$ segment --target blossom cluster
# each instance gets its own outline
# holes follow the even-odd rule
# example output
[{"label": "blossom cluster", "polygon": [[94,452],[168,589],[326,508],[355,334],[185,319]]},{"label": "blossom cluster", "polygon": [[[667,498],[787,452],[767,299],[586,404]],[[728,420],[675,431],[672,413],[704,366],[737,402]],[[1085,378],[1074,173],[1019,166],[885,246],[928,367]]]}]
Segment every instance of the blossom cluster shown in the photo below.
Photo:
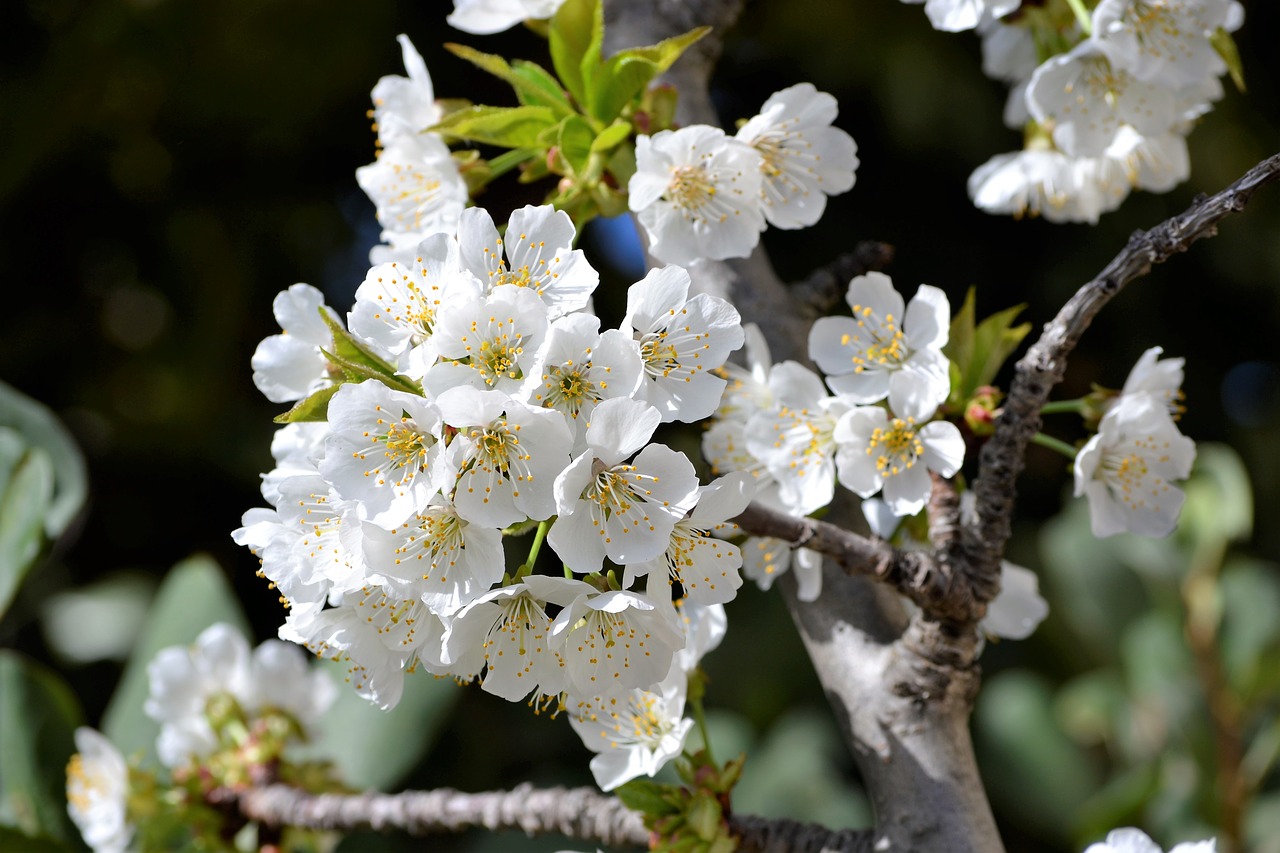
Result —
[{"label": "blossom cluster", "polygon": [[1181,411],[1183,359],[1159,359],[1163,349],[1155,347],[1146,351],[1131,371],[1120,393],[1105,401],[1106,408],[1095,435],[1080,449],[1074,464],[1075,495],[1088,497],[1093,535],[1104,537],[1127,531],[1153,537],[1169,535],[1176,525],[1186,495],[1172,481],[1187,479],[1195,458],[1195,442],[1180,433],[1175,422]]},{"label": "blossom cluster", "polygon": [[1117,209],[1133,188],[1162,193],[1188,178],[1190,165],[1185,136],[1223,94],[1220,77],[1229,71],[1230,35],[1243,23],[1244,11],[1238,0],[1077,0],[1023,5],[1017,0],[927,0],[926,11],[935,28],[951,31],[976,29],[982,38],[984,72],[1011,87],[1003,119],[1010,128],[1024,132],[1025,148],[996,156],[973,172],[968,193],[979,208],[996,214],[1041,215],[1053,222],[1096,222],[1101,214]]},{"label": "blossom cluster", "polygon": [[[437,233],[419,243],[414,259],[376,264],[357,291],[346,330],[312,287],[298,284],[278,296],[275,309],[285,334],[265,340],[254,356],[255,382],[274,401],[327,397],[322,420],[287,424],[272,445],[277,467],[264,477],[263,493],[273,508],[249,510],[234,538],[260,555],[263,573],[289,602],[281,637],[349,663],[355,689],[384,708],[397,703],[406,671],[419,669],[472,682],[505,699],[568,708],[591,749],[601,745],[597,728],[619,729],[608,744],[623,751],[643,722],[649,747],[688,729],[682,722],[684,676],[710,642],[693,637],[688,625],[716,619],[702,612],[731,600],[740,584],[738,547],[717,537],[750,500],[752,479],[743,473],[700,486],[690,459],[651,438],[662,422],[701,420],[715,410],[726,382],[713,373],[742,342],[740,318],[727,301],[690,293],[689,273],[676,265],[654,270],[628,290],[626,315],[610,330],[587,307],[599,276],[573,244],[575,233],[568,215],[544,205],[513,212],[503,236],[480,207],[462,212],[456,233]],[[556,577],[533,571],[543,538],[565,567]],[[524,542],[536,528],[526,561],[509,571],[503,541]],[[336,387],[332,369],[347,370]]]},{"label": "blossom cluster", "polygon": [[854,140],[846,132],[832,126],[838,112],[833,96],[816,90],[812,84],[801,83],[775,93],[764,103],[760,113],[743,124],[734,137],[708,125],[694,125],[636,138],[636,171],[629,181],[629,205],[646,232],[652,256],[669,263],[690,264],[700,259],[722,260],[750,255],[768,224],[785,230],[813,226],[824,213],[827,196],[846,192],[853,186],[858,162]]},{"label": "blossom cluster", "polygon": [[[943,353],[950,331],[950,304],[943,290],[924,284],[906,305],[886,274],[872,272],[852,279],[845,295],[853,316],[819,318],[809,337],[809,353],[825,377],[794,361],[772,364],[761,335],[753,331],[747,337],[748,367],[727,366],[730,385],[703,442],[703,452],[716,471],[749,471],[757,481],[757,500],[798,515],[807,515],[831,503],[837,481],[866,500],[878,494],[893,517],[911,516],[923,510],[931,489],[930,471],[947,478],[959,472],[966,446],[957,425],[935,416],[951,391],[949,360]],[[821,592],[820,559],[813,553],[773,539],[755,538],[744,544],[744,572],[767,588],[778,574],[794,567],[802,600],[812,600]]]},{"label": "blossom cluster", "polygon": [[[307,658],[296,646],[272,639],[251,650],[241,633],[221,622],[204,630],[190,647],[177,646],[161,649],[148,666],[149,693],[143,711],[160,725],[155,752],[173,777],[173,796],[157,796],[155,776],[130,765],[116,747],[98,731],[82,727],[75,732],[76,751],[67,768],[68,811],[87,845],[97,853],[116,853],[139,848],[135,837],[142,819],[183,825],[192,823],[188,810],[203,808],[202,797],[218,787],[234,788],[254,782],[254,769],[278,764],[288,743],[314,735],[320,719],[336,697],[336,686],[322,671],[309,666]],[[131,813],[130,796],[143,791],[175,813],[163,816],[152,802],[142,815]]]}]

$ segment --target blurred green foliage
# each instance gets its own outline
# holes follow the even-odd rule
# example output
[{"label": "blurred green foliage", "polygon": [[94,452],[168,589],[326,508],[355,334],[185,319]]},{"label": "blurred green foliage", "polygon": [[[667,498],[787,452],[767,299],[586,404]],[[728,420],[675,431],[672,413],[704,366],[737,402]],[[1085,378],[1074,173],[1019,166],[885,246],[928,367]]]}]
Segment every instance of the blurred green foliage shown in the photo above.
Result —
[{"label": "blurred green foliage", "polygon": [[[78,696],[88,721],[100,724],[122,671],[111,655],[61,658],[48,608],[110,574],[131,579],[129,601],[144,602],[170,567],[200,550],[201,595],[170,598],[166,581],[139,636],[176,608],[198,633],[202,600],[239,602],[258,640],[273,633],[283,614],[249,554],[229,541],[243,511],[261,503],[255,476],[268,467],[273,408],[252,389],[248,361],[256,342],[273,331],[271,297],[294,280],[316,283],[343,310],[361,279],[377,227],[352,173],[374,155],[365,113],[374,81],[401,70],[396,33],[408,32],[425,56],[440,96],[509,104],[507,89],[440,47],[448,39],[551,66],[546,50],[520,31],[485,39],[446,29],[447,3],[273,0],[18,0],[0,5],[0,265],[7,281],[0,321],[0,378],[54,410],[84,450],[89,470],[90,510],[24,579],[0,560],[0,591],[18,590],[0,625],[5,676],[46,685],[20,694],[51,706],[50,722],[78,720],[61,697]],[[1165,841],[1205,835],[1222,823],[1220,711],[1234,715],[1239,750],[1231,762],[1247,789],[1242,828],[1256,850],[1278,849],[1280,797],[1276,787],[1280,525],[1250,526],[1240,471],[1205,447],[1184,530],[1169,541],[1093,540],[1080,504],[1055,519],[1065,475],[1062,458],[1033,447],[1023,479],[1014,558],[1039,571],[1052,616],[1028,642],[994,644],[983,657],[988,682],[973,726],[998,816],[1011,850],[1075,850],[1113,824],[1140,822]],[[1253,1],[1239,43],[1250,92],[1230,92],[1191,137],[1192,181],[1165,195],[1137,194],[1095,228],[996,219],[972,210],[963,188],[969,171],[1020,140],[999,123],[1004,89],[981,75],[976,37],[931,31],[920,9],[891,0],[755,2],[731,37],[712,92],[727,123],[752,114],[773,90],[805,79],[836,95],[863,162],[854,191],[833,199],[819,227],[764,236],[782,273],[796,279],[865,238],[896,245],[895,281],[940,285],[957,305],[975,283],[983,314],[1019,302],[1035,328],[1122,246],[1131,230],[1158,222],[1280,148],[1280,9]],[[1188,358],[1186,433],[1234,445],[1253,481],[1253,512],[1262,520],[1280,513],[1280,364],[1273,342],[1280,315],[1280,194],[1267,191],[1220,233],[1133,286],[1095,322],[1074,360],[1061,396],[1086,394],[1092,381],[1118,387],[1129,364],[1151,344]],[[849,823],[867,819],[855,778],[788,617],[775,596],[743,589],[724,649],[710,658],[709,705],[733,710],[735,738],[753,752],[743,779],[743,808]],[[565,724],[428,678],[418,741],[378,776],[376,751],[365,758],[365,781],[479,790],[517,782],[588,784],[587,755]],[[8,489],[20,470],[56,501],[65,451],[20,451],[12,432],[0,428],[0,463]],[[560,850],[563,842],[472,836],[432,842],[436,850]],[[48,792],[70,749],[64,731],[38,762]],[[417,849],[403,840],[360,836],[342,849]],[[628,282],[602,258],[605,309]],[[803,794],[779,801],[756,776],[761,771]],[[483,202],[501,211],[529,200],[492,189]],[[1205,670],[1206,637],[1216,666]]]}]

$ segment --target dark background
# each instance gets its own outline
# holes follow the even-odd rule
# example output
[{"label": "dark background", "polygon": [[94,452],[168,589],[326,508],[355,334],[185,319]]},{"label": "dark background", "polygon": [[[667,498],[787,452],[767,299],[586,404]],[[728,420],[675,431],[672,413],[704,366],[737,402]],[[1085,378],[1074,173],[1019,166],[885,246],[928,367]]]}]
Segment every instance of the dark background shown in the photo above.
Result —
[{"label": "dark background", "polygon": [[[343,3],[290,0],[30,0],[0,4],[0,184],[0,378],[52,408],[69,425],[89,459],[93,500],[78,535],[33,576],[0,631],[0,641],[62,666],[94,720],[108,700],[118,664],[58,662],[40,626],[42,600],[120,571],[154,579],[192,552],[209,552],[225,570],[262,640],[282,621],[276,599],[254,575],[255,561],[228,536],[245,510],[261,504],[256,476],[268,467],[273,406],[252,387],[249,358],[259,340],[276,331],[270,308],[275,293],[297,280],[319,285],[339,311],[348,308],[378,229],[352,172],[373,158],[367,93],[381,74],[403,73],[395,34],[408,33],[426,58],[439,95],[505,105],[509,94],[439,46],[453,40],[505,55],[543,60],[545,46],[520,28],[498,37],[469,36],[446,27],[444,1]],[[1217,191],[1280,146],[1280,14],[1272,3],[1252,3],[1238,40],[1250,91],[1228,93],[1190,138],[1192,180],[1164,195],[1138,193],[1096,227],[1007,220],[975,211],[964,192],[968,172],[1021,140],[999,123],[1004,87],[982,76],[976,36],[933,32],[919,7],[886,0],[756,0],[730,38],[715,90],[726,124],[751,115],[773,90],[807,79],[840,99],[840,120],[860,146],[857,186],[833,201],[818,228],[764,236],[779,271],[794,280],[865,238],[887,241],[898,249],[891,273],[904,293],[922,281],[944,288],[957,306],[969,285],[979,285],[979,315],[1023,301],[1036,328],[1123,246],[1129,234],[1183,210],[1197,193]],[[1100,317],[1075,357],[1062,396],[1079,396],[1094,381],[1117,387],[1138,355],[1151,344],[1188,358],[1184,431],[1200,440],[1229,441],[1241,452],[1254,478],[1260,523],[1250,550],[1280,556],[1277,416],[1280,412],[1280,191],[1271,187],[1209,240],[1133,285]],[[456,725],[409,784],[484,789],[528,778],[587,782],[586,756],[567,726],[547,723],[471,691]],[[746,591],[732,606],[729,645],[712,661],[710,704],[734,709],[759,732],[792,708],[826,709],[778,598]],[[1035,567],[1034,525],[1057,510],[1067,481],[1062,459],[1034,447],[1021,486],[1019,557]],[[1049,675],[1071,668],[1069,655],[1034,642],[998,647],[984,659],[988,672],[1032,662]],[[1009,842],[1043,850],[1050,842],[1013,822]],[[492,730],[534,726],[495,745]],[[1071,442],[1083,434],[1066,419],[1057,435]],[[835,771],[848,778],[848,761],[836,756]],[[485,199],[502,222],[501,197]]]}]

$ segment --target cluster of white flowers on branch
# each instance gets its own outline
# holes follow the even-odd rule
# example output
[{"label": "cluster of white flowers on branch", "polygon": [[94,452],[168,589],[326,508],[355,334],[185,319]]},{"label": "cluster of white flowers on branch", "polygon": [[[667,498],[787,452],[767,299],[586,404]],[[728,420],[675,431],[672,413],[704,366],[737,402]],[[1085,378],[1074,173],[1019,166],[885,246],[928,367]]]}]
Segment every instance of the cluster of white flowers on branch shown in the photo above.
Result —
[{"label": "cluster of white flowers on branch", "polygon": [[1053,222],[1096,222],[1101,214],[1117,209],[1133,188],[1162,193],[1187,179],[1191,167],[1185,138],[1223,93],[1220,77],[1229,72],[1239,86],[1243,76],[1231,34],[1243,24],[1244,10],[1237,0],[1054,0],[1033,3],[1017,0],[928,0],[925,10],[936,29],[951,31],[975,29],[982,37],[983,71],[1011,87],[1003,117],[1006,125],[1024,134],[1024,149],[995,156],[971,175],[968,193],[979,208],[995,214],[1040,215]]}]

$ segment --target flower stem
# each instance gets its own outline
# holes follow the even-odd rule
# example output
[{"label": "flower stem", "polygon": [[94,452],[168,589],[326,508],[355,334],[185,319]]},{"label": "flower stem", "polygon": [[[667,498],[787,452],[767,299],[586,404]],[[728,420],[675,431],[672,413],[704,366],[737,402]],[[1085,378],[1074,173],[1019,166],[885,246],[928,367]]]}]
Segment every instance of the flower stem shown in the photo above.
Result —
[{"label": "flower stem", "polygon": [[1091,14],[1084,4],[1084,0],[1067,0],[1068,5],[1070,6],[1080,26],[1081,30],[1085,36],[1090,36],[1092,31],[1092,25]]},{"label": "flower stem", "polygon": [[488,161],[491,179],[502,175],[524,162],[533,158],[538,153],[530,149],[513,149],[497,156]]},{"label": "flower stem", "polygon": [[1039,445],[1058,452],[1069,458],[1074,460],[1078,453],[1077,448],[1065,442],[1042,433],[1037,432],[1032,438],[1032,443]]},{"label": "flower stem", "polygon": [[700,697],[690,697],[690,703],[699,732],[704,744],[704,749],[707,763],[717,767],[712,751],[711,741],[705,717],[702,701]]},{"label": "flower stem", "polygon": [[1043,405],[1040,410],[1040,414],[1073,413],[1083,414],[1085,402],[1084,397],[1072,400],[1056,401],[1049,402]]},{"label": "flower stem", "polygon": [[536,530],[534,539],[531,545],[527,559],[516,572],[517,579],[531,575],[542,544],[551,525],[553,520],[549,519],[540,522]]}]

